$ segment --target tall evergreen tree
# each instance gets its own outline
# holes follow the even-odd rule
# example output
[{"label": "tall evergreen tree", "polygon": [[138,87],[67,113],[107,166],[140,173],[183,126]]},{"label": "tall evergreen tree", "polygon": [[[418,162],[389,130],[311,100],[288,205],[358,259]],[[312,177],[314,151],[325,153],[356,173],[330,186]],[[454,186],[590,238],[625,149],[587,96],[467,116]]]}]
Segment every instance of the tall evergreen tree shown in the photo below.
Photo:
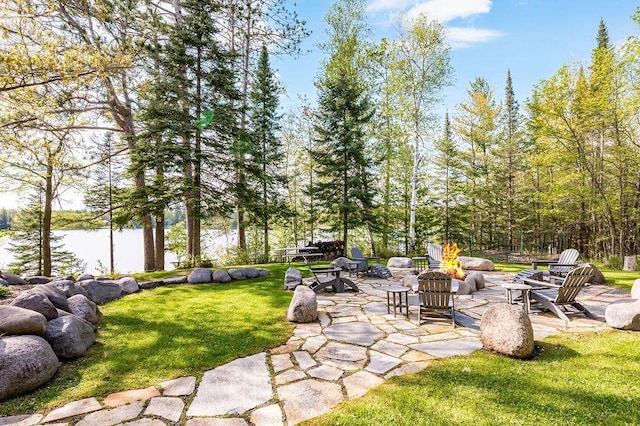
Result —
[{"label": "tall evergreen tree", "polygon": [[258,63],[254,84],[250,93],[249,116],[252,144],[251,158],[257,172],[255,178],[251,179],[259,196],[259,202],[251,208],[251,213],[262,227],[263,235],[264,261],[268,261],[270,249],[269,239],[270,223],[272,219],[284,213],[284,202],[282,198],[282,190],[285,178],[282,173],[282,143],[278,136],[280,115],[278,114],[279,96],[280,88],[269,62],[269,56],[267,48],[263,45]]}]

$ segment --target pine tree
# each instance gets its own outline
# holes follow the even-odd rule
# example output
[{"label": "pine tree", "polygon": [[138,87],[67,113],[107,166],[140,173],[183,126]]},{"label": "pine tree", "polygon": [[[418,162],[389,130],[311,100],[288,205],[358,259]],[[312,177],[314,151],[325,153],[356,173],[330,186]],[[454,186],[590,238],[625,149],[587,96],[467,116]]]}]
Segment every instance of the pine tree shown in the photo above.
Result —
[{"label": "pine tree", "polygon": [[278,98],[280,87],[270,66],[267,48],[263,44],[258,64],[255,79],[250,95],[249,127],[252,144],[251,160],[257,174],[249,178],[259,196],[258,202],[250,208],[250,212],[262,226],[263,234],[263,261],[268,261],[270,249],[269,238],[270,223],[272,219],[284,214],[284,202],[281,197],[284,180],[281,169],[282,159],[282,143],[277,134],[279,129]]}]

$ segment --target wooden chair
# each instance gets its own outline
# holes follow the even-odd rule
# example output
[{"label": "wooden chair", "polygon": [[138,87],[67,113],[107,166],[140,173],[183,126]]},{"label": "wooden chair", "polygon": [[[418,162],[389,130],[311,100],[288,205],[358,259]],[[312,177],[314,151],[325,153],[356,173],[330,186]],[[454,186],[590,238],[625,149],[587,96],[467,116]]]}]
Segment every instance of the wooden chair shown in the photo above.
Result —
[{"label": "wooden chair", "polygon": [[418,276],[418,292],[419,302],[418,323],[421,324],[423,315],[430,312],[447,312],[451,314],[453,328],[455,328],[455,312],[454,299],[451,290],[452,277],[439,271],[426,271]]},{"label": "wooden chair", "polygon": [[533,269],[537,269],[537,265],[548,265],[549,270],[548,272],[550,276],[554,276],[565,277],[570,271],[579,265],[575,262],[579,256],[579,252],[575,249],[570,248],[563,251],[560,255],[558,261],[542,260],[538,260],[532,261]]},{"label": "wooden chair", "polygon": [[530,293],[532,298],[538,302],[545,308],[550,311],[563,320],[570,321],[565,312],[570,313],[566,308],[567,304],[573,307],[590,318],[595,319],[597,318],[575,299],[582,289],[590,285],[588,282],[594,273],[590,266],[584,266],[571,270],[566,276],[561,284],[555,284],[544,281],[540,281],[531,279],[523,279],[524,283],[534,286]]},{"label": "wooden chair", "polygon": [[427,255],[429,263],[429,270],[440,270],[440,266],[442,259],[443,248],[441,244],[435,244],[429,243],[427,247],[427,251],[428,251]]}]

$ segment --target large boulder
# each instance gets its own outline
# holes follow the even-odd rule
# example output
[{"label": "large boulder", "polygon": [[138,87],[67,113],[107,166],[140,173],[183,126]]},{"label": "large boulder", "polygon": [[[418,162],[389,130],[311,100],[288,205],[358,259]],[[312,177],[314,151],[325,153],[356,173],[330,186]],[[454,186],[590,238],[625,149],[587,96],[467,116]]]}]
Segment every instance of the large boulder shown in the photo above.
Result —
[{"label": "large boulder", "polygon": [[74,295],[68,299],[68,303],[71,313],[76,316],[81,318],[93,324],[97,324],[98,320],[98,312],[97,305],[93,302],[83,295]]},{"label": "large boulder", "polygon": [[11,303],[10,305],[28,309],[40,313],[49,321],[58,317],[58,313],[55,306],[53,304],[45,294],[29,291],[25,291],[17,296]]},{"label": "large boulder", "polygon": [[51,379],[55,374],[59,365],[57,357],[49,344],[40,336],[8,336],[0,339],[0,401],[11,397],[37,389]]},{"label": "large boulder", "polygon": [[59,279],[61,280],[55,280],[43,286],[56,288],[64,293],[67,298],[73,296],[77,293],[75,282],[71,280]]},{"label": "large boulder", "polygon": [[505,304],[498,304],[490,307],[483,313],[480,324],[481,338],[484,348],[510,357],[522,359],[528,358],[533,354],[534,348],[534,337],[532,325],[528,316],[521,307],[515,305]]},{"label": "large boulder", "polygon": [[29,277],[25,278],[25,280],[28,284],[33,285],[47,284],[47,283],[51,282],[51,278],[43,276],[31,276],[33,277]]},{"label": "large boulder", "polygon": [[18,276],[14,274],[9,273],[0,271],[0,278],[4,279],[10,285],[24,285],[28,284],[25,280]]},{"label": "large boulder", "polygon": [[476,291],[477,290],[485,289],[486,285],[483,273],[482,272],[472,272],[467,274],[465,280],[469,280],[473,279],[475,282]]},{"label": "large boulder", "polygon": [[51,281],[63,281],[63,280],[75,282],[75,277],[74,279],[73,275],[68,275],[64,276],[60,276],[52,278]]},{"label": "large boulder", "polygon": [[631,289],[631,298],[634,299],[640,299],[640,278],[635,280],[633,285]]},{"label": "large boulder", "polygon": [[227,271],[227,270],[222,269],[218,269],[213,271],[212,276],[212,282],[217,283],[227,283],[233,280]]},{"label": "large boulder", "polygon": [[413,268],[414,266],[412,259],[405,257],[390,257],[387,263],[387,267],[392,268]]},{"label": "large boulder", "polygon": [[262,277],[269,276],[270,274],[270,273],[267,269],[263,268],[256,268],[256,269],[258,273],[258,277]]},{"label": "large boulder", "polygon": [[87,297],[96,304],[101,305],[120,298],[122,295],[122,289],[117,283],[111,282],[103,282],[95,280],[86,280],[80,282],[80,286],[87,292]]},{"label": "large boulder", "polygon": [[230,275],[233,280],[244,280],[247,278],[245,274],[243,269],[239,269],[233,268],[228,270],[229,275]]},{"label": "large boulder", "polygon": [[2,278],[0,278],[0,286],[9,286],[9,283],[5,280]]},{"label": "large boulder", "polygon": [[35,311],[15,306],[7,305],[0,305],[0,334],[17,335],[42,335],[46,332],[47,320],[43,315]]},{"label": "large boulder", "polygon": [[257,269],[249,267],[246,267],[241,269],[246,277],[247,279],[251,279],[259,277],[259,272]]},{"label": "large boulder", "polygon": [[187,281],[192,284],[207,283],[212,283],[212,271],[207,268],[195,268],[188,276]]},{"label": "large boulder", "polygon": [[285,273],[284,282],[284,290],[295,290],[298,286],[302,284],[302,276],[301,272],[297,269],[293,267],[289,267]]},{"label": "large boulder", "polygon": [[605,278],[601,271],[593,264],[591,263],[580,263],[577,267],[587,266],[591,267],[592,271],[593,269],[593,274],[589,281],[589,283],[596,285],[601,285],[605,283]]},{"label": "large boulder", "polygon": [[614,328],[626,330],[640,331],[640,300],[634,299],[624,299],[615,301],[608,305],[605,311],[605,319],[608,325]]},{"label": "large boulder", "polygon": [[77,281],[85,281],[94,280],[95,278],[95,276],[91,274],[86,273],[82,273],[78,278]]},{"label": "large boulder", "polygon": [[[473,292],[477,291],[477,285],[475,275],[471,274],[467,274],[464,279],[465,287],[469,289],[469,294],[473,293]],[[459,291],[458,294],[462,294]]]},{"label": "large boulder", "polygon": [[471,295],[474,291],[470,283],[464,280],[460,280],[453,278],[452,281],[452,287],[456,288],[457,287],[456,293],[458,296],[465,295]]},{"label": "large boulder", "polygon": [[287,319],[292,322],[305,323],[314,321],[318,318],[316,294],[313,290],[305,286],[298,286],[295,291],[287,313]]},{"label": "large boulder", "polygon": [[56,355],[62,359],[74,359],[83,355],[86,351],[95,341],[95,334],[94,327],[88,322],[74,315],[65,315],[48,322],[47,329],[44,338],[48,341]]},{"label": "large boulder", "polygon": [[407,287],[411,289],[415,292],[419,291],[418,290],[418,276],[414,274],[408,274],[403,277],[402,284],[402,286]]},{"label": "large boulder", "polygon": [[56,308],[66,311],[70,311],[67,302],[67,297],[64,291],[54,286],[42,285],[28,290],[28,292],[39,293],[45,295],[51,302]]},{"label": "large boulder", "polygon": [[335,259],[329,264],[332,266],[339,267],[344,270],[348,270],[348,266],[347,265],[353,261],[345,257],[339,257]]},{"label": "large boulder", "polygon": [[137,282],[133,277],[126,276],[118,279],[116,282],[120,287],[125,295],[134,293],[140,290],[139,286]]},{"label": "large boulder", "polygon": [[458,259],[461,265],[464,270],[489,271],[494,271],[495,269],[493,262],[491,260],[482,258],[470,257],[460,256]]},{"label": "large boulder", "polygon": [[165,278],[162,281],[158,286],[161,285],[182,284],[187,283],[188,277],[183,275],[179,275],[179,276]]}]

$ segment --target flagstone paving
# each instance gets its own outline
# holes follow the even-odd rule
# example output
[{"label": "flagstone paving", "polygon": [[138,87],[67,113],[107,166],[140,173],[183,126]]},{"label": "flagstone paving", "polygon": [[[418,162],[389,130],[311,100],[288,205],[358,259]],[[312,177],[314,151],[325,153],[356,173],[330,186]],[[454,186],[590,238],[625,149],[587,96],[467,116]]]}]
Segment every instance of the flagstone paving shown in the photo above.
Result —
[{"label": "flagstone paving", "polygon": [[[492,304],[506,302],[504,290],[498,285],[514,275],[503,273],[485,273],[486,288],[471,295],[456,296],[456,328],[452,328],[450,320],[430,321],[417,325],[417,296],[409,296],[411,314],[409,319],[401,315],[387,314],[386,292],[376,289],[381,285],[396,284],[402,280],[397,272],[393,280],[355,279],[361,292],[340,294],[321,292],[317,295],[319,315],[315,323],[296,325],[293,336],[283,345],[265,352],[238,359],[208,371],[199,379],[193,376],[164,381],[153,387],[114,393],[101,401],[91,398],[73,402],[50,412],[0,418],[0,425],[34,425],[38,424],[155,426],[180,424],[189,426],[292,425],[328,412],[344,401],[361,397],[391,377],[420,372],[440,358],[465,355],[482,347],[479,334],[481,314]],[[594,320],[575,315],[568,323],[548,313],[542,313],[533,304],[530,316],[536,340],[562,332],[596,331],[609,328],[604,321],[604,309],[614,300],[629,297],[629,293],[604,286],[594,285],[583,291],[579,299],[598,317]]]}]

